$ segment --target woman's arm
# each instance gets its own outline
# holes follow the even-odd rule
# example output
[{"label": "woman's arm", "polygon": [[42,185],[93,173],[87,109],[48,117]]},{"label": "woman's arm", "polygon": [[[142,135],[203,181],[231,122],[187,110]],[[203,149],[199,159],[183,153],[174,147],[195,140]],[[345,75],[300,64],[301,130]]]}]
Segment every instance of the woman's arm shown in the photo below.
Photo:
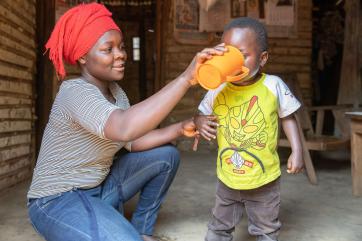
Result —
[{"label": "woman's arm", "polygon": [[168,143],[181,136],[185,136],[190,137],[194,136],[197,134],[195,126],[192,119],[170,125],[164,128],[153,130],[141,137],[132,142],[131,151],[133,152],[138,151],[142,151],[146,150]]},{"label": "woman's arm", "polygon": [[300,135],[299,133],[297,124],[293,113],[290,115],[281,119],[283,129],[291,146],[292,153],[288,159],[287,168],[287,172],[290,173],[299,173],[303,168],[304,164],[302,152],[302,147],[300,139]]},{"label": "woman's arm", "polygon": [[106,123],[104,131],[106,138],[116,141],[129,141],[137,139],[156,127],[170,112],[183,96],[191,85],[193,84],[194,74],[198,66],[208,59],[211,59],[213,55],[221,55],[227,50],[223,45],[218,45],[217,47],[204,49],[204,50],[197,54],[186,70],[178,77],[163,88],[158,92],[145,100],[133,106],[126,111],[118,110],[113,111]]}]

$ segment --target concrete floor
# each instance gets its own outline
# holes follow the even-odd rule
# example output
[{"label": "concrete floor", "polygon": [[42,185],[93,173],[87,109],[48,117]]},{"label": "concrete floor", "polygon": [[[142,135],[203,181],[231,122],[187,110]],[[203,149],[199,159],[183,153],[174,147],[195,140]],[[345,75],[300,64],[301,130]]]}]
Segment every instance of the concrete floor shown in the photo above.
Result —
[{"label": "concrete floor", "polygon": [[[346,161],[321,160],[316,163],[317,174],[319,179],[319,186],[314,186],[309,184],[305,175],[288,175],[285,171],[285,165],[281,166],[283,170],[282,181],[282,203],[280,216],[283,226],[281,231],[280,240],[297,241],[362,241],[362,198],[352,197],[351,189],[350,163]],[[183,153],[181,166],[164,205],[161,210],[156,228],[156,234],[168,241],[201,241],[206,231],[206,225],[214,202],[215,166],[215,153]],[[0,241],[38,241],[42,240],[34,231],[28,221],[25,205],[25,195],[30,181],[27,181],[16,186],[1,194],[0,199]],[[249,241],[255,239],[248,235],[246,217],[237,228],[234,241]],[[126,204],[126,209],[130,210],[128,214],[134,209],[136,198]]]}]

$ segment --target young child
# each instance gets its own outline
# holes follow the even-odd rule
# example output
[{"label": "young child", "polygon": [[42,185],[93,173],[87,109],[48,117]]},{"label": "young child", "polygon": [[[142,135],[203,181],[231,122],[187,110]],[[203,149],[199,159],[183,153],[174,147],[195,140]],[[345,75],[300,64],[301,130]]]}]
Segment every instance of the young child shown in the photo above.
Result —
[{"label": "young child", "polygon": [[227,45],[231,45],[239,49],[245,57],[245,67],[250,69],[249,75],[240,81],[231,83],[225,83],[216,89],[208,92],[198,107],[202,114],[195,117],[196,126],[201,136],[208,140],[217,138],[218,143],[217,170],[218,180],[216,194],[216,199],[205,240],[210,241],[220,241],[233,240],[232,232],[241,219],[243,205],[248,217],[250,234],[256,236],[258,241],[277,240],[278,234],[281,224],[278,219],[280,200],[280,179],[281,171],[277,152],[278,118],[280,118],[284,130],[292,146],[292,153],[288,160],[287,173],[299,173],[303,167],[303,161],[300,140],[295,119],[292,114],[302,105],[292,94],[286,85],[279,77],[262,73],[261,69],[266,63],[268,58],[267,45],[267,34],[263,25],[253,18],[239,18],[232,21],[225,27],[221,41]]}]

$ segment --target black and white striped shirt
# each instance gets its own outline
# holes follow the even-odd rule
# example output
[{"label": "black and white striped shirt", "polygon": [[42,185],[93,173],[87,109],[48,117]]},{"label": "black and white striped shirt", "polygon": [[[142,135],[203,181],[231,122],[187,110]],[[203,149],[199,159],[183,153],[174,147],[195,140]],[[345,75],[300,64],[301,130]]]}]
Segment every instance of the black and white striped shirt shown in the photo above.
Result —
[{"label": "black and white striped shirt", "polygon": [[113,95],[116,100],[115,104],[110,103],[103,95],[97,87],[81,79],[72,79],[63,82],[53,104],[48,124],[45,129],[40,150],[31,185],[28,194],[28,198],[39,198],[71,190],[74,188],[91,188],[100,184],[106,177],[110,170],[114,155],[120,148],[124,147],[130,150],[130,143],[115,142],[105,138],[103,131],[107,120],[114,109],[128,109],[130,105],[126,95],[122,89],[115,83],[111,84],[110,89]]}]

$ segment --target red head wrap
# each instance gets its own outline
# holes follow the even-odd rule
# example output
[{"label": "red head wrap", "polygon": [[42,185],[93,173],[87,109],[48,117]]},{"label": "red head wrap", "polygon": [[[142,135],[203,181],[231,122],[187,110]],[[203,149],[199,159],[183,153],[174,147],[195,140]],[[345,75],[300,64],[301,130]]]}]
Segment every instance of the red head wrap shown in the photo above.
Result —
[{"label": "red head wrap", "polygon": [[68,63],[74,65],[78,59],[86,54],[104,33],[110,30],[120,30],[111,17],[111,12],[106,9],[102,4],[94,3],[88,4],[81,4],[68,10],[64,15],[62,15],[56,24],[52,33],[45,47],[49,52],[49,57],[61,78],[65,78],[66,74],[64,66],[63,59]]}]

